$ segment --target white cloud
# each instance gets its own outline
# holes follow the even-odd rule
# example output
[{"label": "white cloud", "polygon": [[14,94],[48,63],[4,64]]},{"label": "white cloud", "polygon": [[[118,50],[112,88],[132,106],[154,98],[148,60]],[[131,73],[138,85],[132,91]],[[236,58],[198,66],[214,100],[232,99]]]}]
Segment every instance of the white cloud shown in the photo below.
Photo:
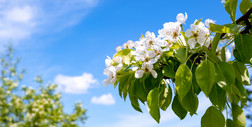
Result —
[{"label": "white cloud", "polygon": [[98,81],[95,79],[94,79],[92,74],[86,73],[84,73],[80,76],[68,76],[62,75],[60,74],[55,77],[54,82],[55,83],[59,85],[58,90],[62,92],[74,94],[81,94],[86,93],[89,88],[92,88],[92,85],[96,84]]},{"label": "white cloud", "polygon": [[103,94],[102,96],[98,97],[94,96],[93,98],[92,96],[91,102],[94,104],[111,105],[115,104],[115,100],[112,95],[113,94],[108,93],[110,94]]},{"label": "white cloud", "polygon": [[61,30],[67,27],[77,24],[85,16],[90,12],[90,10],[98,4],[99,0],[43,0],[39,1],[29,0],[0,0],[0,41],[5,42],[11,40],[15,42],[20,40],[29,38],[32,34],[37,33],[47,33]]}]

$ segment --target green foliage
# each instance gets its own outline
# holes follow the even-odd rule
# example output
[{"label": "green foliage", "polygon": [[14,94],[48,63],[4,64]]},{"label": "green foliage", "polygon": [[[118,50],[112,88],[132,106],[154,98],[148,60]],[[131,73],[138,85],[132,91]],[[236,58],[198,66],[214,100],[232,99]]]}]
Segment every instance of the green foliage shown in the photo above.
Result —
[{"label": "green foliage", "polygon": [[0,77],[0,84],[1,82],[0,91],[0,126],[3,127],[56,127],[60,126],[65,127],[74,127],[83,124],[86,120],[86,108],[85,110],[80,102],[75,104],[74,112],[71,114],[64,113],[63,109],[63,105],[60,100],[61,98],[61,94],[55,92],[56,87],[57,89],[57,84],[49,84],[44,87],[43,85],[43,81],[40,76],[35,79],[39,84],[40,86],[37,90],[30,87],[24,86],[21,91],[19,85],[21,80],[23,79],[23,75],[24,71],[23,70],[20,74],[17,70],[18,61],[14,61],[13,52],[12,48],[9,48],[6,52],[1,58],[0,69],[1,72]]},{"label": "green foliage", "polygon": [[[242,0],[239,6],[243,16],[236,21],[235,17],[238,1],[236,0],[226,0],[224,5],[233,23],[229,24],[221,25],[210,23],[208,27],[204,27],[201,19],[192,24],[190,30],[186,31],[183,30],[183,23],[179,24],[182,31],[179,32],[170,30],[169,27],[174,25],[166,24],[168,28],[169,30],[165,31],[159,30],[167,34],[172,33],[172,38],[156,38],[149,32],[142,36],[140,40],[135,43],[139,47],[134,47],[131,49],[126,48],[116,53],[114,58],[118,56],[122,58],[122,67],[117,71],[113,71],[117,79],[115,86],[119,83],[119,95],[125,99],[129,95],[133,108],[141,112],[140,106],[138,102],[139,100],[148,106],[150,115],[159,123],[160,119],[160,108],[164,111],[169,107],[170,103],[173,111],[181,120],[185,118],[188,112],[191,116],[197,113],[199,101],[197,95],[202,91],[206,97],[210,99],[212,106],[207,109],[201,120],[201,126],[206,127],[220,127],[245,126],[246,120],[243,111],[243,107],[246,107],[247,101],[251,101],[247,94],[251,93],[251,91],[246,91],[245,86],[252,85],[249,79],[248,66],[252,67],[252,48],[251,9],[252,5],[250,0]],[[226,51],[232,47],[234,59],[229,60],[231,53]],[[227,111],[226,121],[222,113],[223,109]],[[198,32],[210,31],[203,37],[198,38],[203,34]],[[228,116],[228,111],[232,111],[232,117]],[[164,40],[167,45],[159,44]],[[200,39],[206,39],[203,41]],[[153,43],[157,43],[155,46]],[[206,29],[201,29],[203,27]]]},{"label": "green foliage", "polygon": [[192,82],[192,74],[190,70],[186,64],[181,64],[176,73],[175,80],[176,78],[175,82],[176,88],[178,95],[179,99],[182,100],[188,92],[190,89]]},{"label": "green foliage", "polygon": [[153,88],[155,89],[152,89],[149,93],[147,97],[147,103],[149,110],[150,115],[159,123],[160,117],[159,102],[159,89],[157,88]]},{"label": "green foliage", "polygon": [[215,68],[213,63],[209,60],[205,60],[199,64],[196,70],[196,80],[198,84],[201,89],[205,94],[207,96],[209,96],[209,94],[215,81]]},{"label": "green foliage", "polygon": [[203,116],[201,120],[201,126],[204,127],[224,127],[225,125],[225,119],[222,113],[220,112],[222,111],[220,111],[213,106],[212,106],[208,108]]}]

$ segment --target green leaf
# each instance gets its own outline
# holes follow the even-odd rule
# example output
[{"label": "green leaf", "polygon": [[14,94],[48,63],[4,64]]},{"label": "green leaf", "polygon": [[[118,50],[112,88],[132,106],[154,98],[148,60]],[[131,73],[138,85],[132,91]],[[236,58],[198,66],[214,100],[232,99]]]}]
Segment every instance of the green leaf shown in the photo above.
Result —
[{"label": "green leaf", "polygon": [[235,72],[235,76],[237,80],[241,82],[241,83],[246,85],[250,85],[249,73],[248,72],[247,68],[244,64],[237,61],[235,61],[234,63],[233,61],[233,65],[232,63]]},{"label": "green leaf", "polygon": [[169,64],[162,69],[162,73],[163,75],[168,77],[171,78],[175,78],[174,66],[174,62],[172,60],[168,60],[167,64]]},{"label": "green leaf", "polygon": [[215,79],[218,85],[222,88],[227,91],[231,91],[231,86],[235,84],[235,76],[233,66],[226,62],[220,62],[215,64],[215,68],[216,72]]},{"label": "green leaf", "polygon": [[151,81],[153,77],[151,76],[153,75],[148,75],[148,76],[144,81],[144,86],[145,90],[149,93],[149,91],[151,91],[154,87]]},{"label": "green leaf", "polygon": [[134,89],[133,93],[143,102],[145,102],[147,100],[147,96],[148,94],[146,90],[144,88],[143,83],[140,82],[140,79],[137,79],[134,83]]},{"label": "green leaf", "polygon": [[209,107],[201,119],[201,127],[224,127],[225,125],[225,119],[221,111],[220,111],[213,106]]},{"label": "green leaf", "polygon": [[226,127],[236,127],[234,123],[231,119],[227,119],[226,122]]},{"label": "green leaf", "polygon": [[225,33],[238,34],[238,31],[239,29],[237,24],[233,24],[219,25],[210,23],[209,26],[210,31],[218,33]]},{"label": "green leaf", "polygon": [[241,101],[241,107],[245,107],[244,106],[247,102],[247,92],[244,86],[237,80],[235,81],[235,85],[233,85],[232,89],[233,93],[239,96],[239,100]]},{"label": "green leaf", "polygon": [[192,71],[193,76],[192,79],[192,88],[193,86],[194,93],[198,95],[201,91],[201,90],[196,80],[195,69],[196,71],[197,65],[195,64],[193,64]]},{"label": "green leaf", "polygon": [[198,20],[193,24],[198,25],[199,25],[199,24],[202,20],[202,18]]},{"label": "green leaf", "polygon": [[139,106],[138,99],[137,97],[131,94],[129,94],[129,96],[131,103],[132,107],[137,111],[142,112],[142,111]]},{"label": "green leaf", "polygon": [[240,5],[239,9],[240,7],[240,11],[243,15],[244,14],[252,7],[252,2],[249,0],[242,0],[240,4]]},{"label": "green leaf", "polygon": [[205,94],[208,98],[210,92],[211,92],[212,87],[215,81],[215,68],[213,63],[209,60],[204,60],[206,61],[201,62],[198,66],[195,72],[196,78],[196,80],[198,84],[201,89]]},{"label": "green leaf", "polygon": [[186,61],[187,56],[186,55],[186,48],[179,48],[176,54],[175,55],[181,63],[185,63]]},{"label": "green leaf", "polygon": [[181,102],[180,102],[184,109],[188,111],[189,111],[191,116],[194,114],[196,114],[197,108],[198,108],[198,104],[199,104],[197,96],[193,93],[192,89],[191,89],[182,100]]},{"label": "green leaf", "polygon": [[209,98],[213,105],[217,107],[220,111],[223,111],[224,108],[226,103],[226,91],[221,88],[216,84],[214,84],[212,88],[210,95],[209,93]]},{"label": "green leaf", "polygon": [[173,111],[181,120],[185,118],[187,114],[187,112],[182,106],[180,103],[179,99],[177,95],[175,95],[175,96],[172,103],[172,109]]},{"label": "green leaf", "polygon": [[[211,49],[214,54],[215,54],[216,50],[218,46],[219,41],[221,36],[221,33],[216,33],[214,37],[211,45]],[[210,26],[211,28],[211,23],[209,24]],[[207,48],[206,50],[208,50]],[[208,54],[209,54],[209,53],[208,52]]]},{"label": "green leaf", "polygon": [[237,105],[238,104],[233,103],[231,104],[232,108],[232,112],[233,120],[236,126],[237,127],[245,127],[246,122],[246,118],[242,109],[242,108]]},{"label": "green leaf", "polygon": [[142,110],[141,110],[139,105],[138,98],[135,93],[135,82],[131,84],[129,88],[129,96],[131,103],[132,107],[137,111],[142,112]]},{"label": "green leaf", "polygon": [[132,51],[134,50],[131,49],[125,49],[121,50],[114,55],[113,58],[114,59],[116,57],[121,57],[123,60],[125,64],[130,64],[130,61],[132,57],[131,52]]},{"label": "green leaf", "polygon": [[148,105],[150,115],[159,123],[160,117],[159,102],[159,89],[157,88],[153,88],[155,89],[152,89],[149,93],[147,97],[147,107]]},{"label": "green leaf", "polygon": [[186,64],[182,64],[177,70],[175,77],[176,81],[175,79],[175,84],[178,95],[180,99],[181,100],[182,100],[189,90],[190,90],[192,82],[192,74],[190,70]]},{"label": "green leaf", "polygon": [[[237,55],[234,54],[235,58],[240,62],[245,63],[251,64],[250,63],[251,58],[252,60],[252,43],[248,43],[251,42],[252,42],[252,36],[250,35],[244,34],[240,34],[236,36],[235,37],[235,50],[236,48],[239,54],[235,54]],[[237,58],[237,57],[241,57],[242,58]],[[240,61],[241,60],[243,61]]]},{"label": "green leaf", "polygon": [[231,19],[233,22],[234,24],[235,22],[235,17],[237,5],[238,0],[225,0],[225,4],[224,5],[226,10],[230,15]]},{"label": "green leaf", "polygon": [[162,89],[161,93],[160,91],[159,100],[159,104],[160,108],[164,111],[167,109],[171,102],[172,98],[172,90],[170,86],[169,87],[168,89],[165,85]]},{"label": "green leaf", "polygon": [[225,47],[222,47],[221,50],[221,58],[223,62],[226,62],[226,58]]},{"label": "green leaf", "polygon": [[125,84],[126,86],[128,81],[129,75],[125,75],[121,77],[120,78],[118,89],[120,97],[122,97],[122,93],[125,86]]}]

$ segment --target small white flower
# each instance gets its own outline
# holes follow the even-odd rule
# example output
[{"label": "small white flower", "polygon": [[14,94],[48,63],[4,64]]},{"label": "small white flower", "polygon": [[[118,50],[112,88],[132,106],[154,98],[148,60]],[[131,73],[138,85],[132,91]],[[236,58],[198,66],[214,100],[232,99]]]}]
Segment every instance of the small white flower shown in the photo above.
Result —
[{"label": "small white flower", "polygon": [[119,52],[122,48],[123,47],[120,46],[116,47],[116,52]]},{"label": "small white flower", "polygon": [[142,78],[144,73],[144,71],[142,70],[137,70],[135,73],[135,78]]},{"label": "small white flower", "polygon": [[222,0],[221,3],[225,3],[226,0]]},{"label": "small white flower", "polygon": [[180,13],[176,16],[177,22],[179,22],[181,24],[185,23],[188,17],[187,18],[187,13],[185,11],[185,15],[181,13]]},{"label": "small white flower", "polygon": [[112,65],[112,61],[110,57],[108,55],[107,58],[105,61],[106,66],[108,67]]},{"label": "small white flower", "polygon": [[134,42],[132,40],[128,40],[127,42],[123,44],[123,48],[126,49],[126,48],[131,49],[134,47]]},{"label": "small white flower", "polygon": [[210,23],[216,24],[214,23],[217,22],[211,19],[207,19],[205,20],[205,24],[208,28],[209,26]]}]

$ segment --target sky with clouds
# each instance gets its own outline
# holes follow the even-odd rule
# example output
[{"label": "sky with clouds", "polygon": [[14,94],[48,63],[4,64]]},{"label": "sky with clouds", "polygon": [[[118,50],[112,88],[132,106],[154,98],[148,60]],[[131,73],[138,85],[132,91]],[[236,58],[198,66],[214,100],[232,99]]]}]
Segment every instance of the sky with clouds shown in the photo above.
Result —
[{"label": "sky with clouds", "polygon": [[145,105],[140,105],[144,113],[139,113],[132,108],[128,98],[125,103],[119,96],[117,89],[110,85],[106,87],[103,86],[103,80],[107,77],[103,75],[106,56],[113,56],[116,46],[121,45],[128,40],[137,40],[141,35],[147,31],[157,32],[165,22],[176,21],[176,14],[187,12],[188,18],[185,28],[189,28],[189,24],[193,23],[195,19],[203,18],[203,20],[209,18],[215,20],[217,24],[223,24],[231,22],[228,15],[225,11],[224,7],[220,0],[203,2],[201,0],[187,1],[189,0],[173,1],[162,0],[158,1],[150,0],[140,0],[136,1],[130,0],[39,0],[0,0],[0,52],[10,43],[14,45],[16,56],[22,57],[20,68],[26,68],[25,80],[21,83],[28,86],[37,87],[32,79],[39,75],[47,82],[51,82],[59,84],[59,88],[56,90],[63,94],[62,99],[65,111],[70,113],[75,102],[81,102],[88,110],[87,114],[89,118],[86,123],[86,127],[163,127],[168,126],[179,127],[183,125],[190,127],[198,127],[200,124],[200,119],[204,112],[211,103],[201,93],[198,114],[192,117],[188,116],[185,120],[181,121],[175,115],[170,108],[165,112],[161,112],[161,123],[157,124],[148,113]]}]

